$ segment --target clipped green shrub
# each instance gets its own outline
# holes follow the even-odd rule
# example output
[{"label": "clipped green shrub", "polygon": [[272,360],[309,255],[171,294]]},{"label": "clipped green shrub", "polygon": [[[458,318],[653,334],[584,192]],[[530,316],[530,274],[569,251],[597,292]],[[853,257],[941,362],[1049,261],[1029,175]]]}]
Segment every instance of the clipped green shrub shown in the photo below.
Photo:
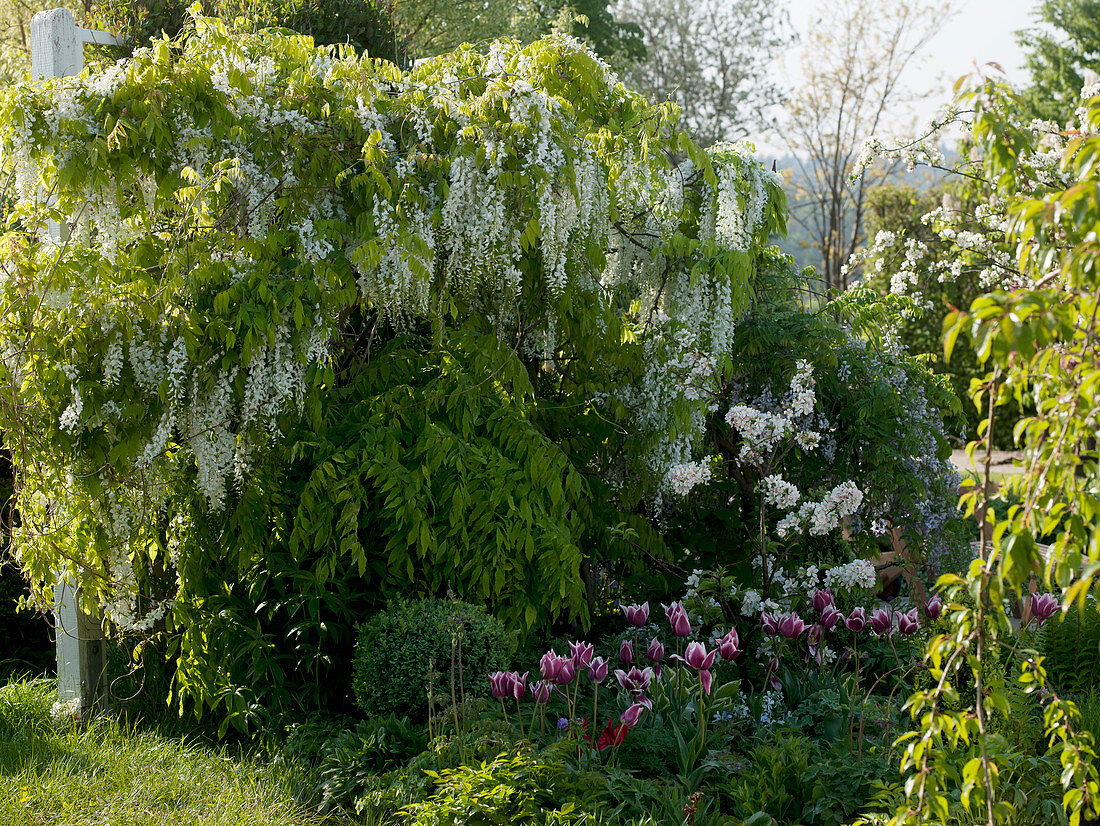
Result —
[{"label": "clipped green shrub", "polygon": [[1039,647],[1044,656],[1048,677],[1057,690],[1076,694],[1086,692],[1094,686],[1100,678],[1100,608],[1095,600],[1089,598],[1081,609],[1076,604],[1062,617],[1056,616],[1044,623],[1039,636]]},{"label": "clipped green shrub", "polygon": [[454,671],[456,698],[459,691],[466,696],[485,695],[488,690],[487,674],[506,667],[516,649],[516,637],[505,630],[505,626],[482,607],[456,600],[425,599],[396,602],[359,627],[355,651],[353,684],[359,707],[369,716],[403,715],[415,720],[426,719],[429,709],[429,687],[435,697],[436,709],[450,702],[452,664]]}]

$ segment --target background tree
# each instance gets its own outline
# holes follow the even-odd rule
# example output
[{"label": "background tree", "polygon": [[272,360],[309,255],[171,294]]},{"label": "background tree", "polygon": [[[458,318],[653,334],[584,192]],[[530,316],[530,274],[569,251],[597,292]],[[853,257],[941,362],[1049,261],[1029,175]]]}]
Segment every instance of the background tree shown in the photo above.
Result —
[{"label": "background tree", "polygon": [[895,128],[916,96],[902,85],[902,76],[944,24],[950,7],[945,3],[915,2],[871,5],[845,0],[837,4],[834,15],[810,28],[801,64],[802,81],[786,107],[781,129],[796,160],[797,174],[794,180],[800,207],[792,213],[792,220],[803,225],[822,256],[821,278],[826,288],[840,289],[847,285],[847,263],[862,243],[866,190],[883,181],[890,170],[881,167],[848,182],[866,140],[885,128]]},{"label": "background tree", "polygon": [[1019,44],[1027,51],[1026,63],[1031,83],[1024,93],[1024,102],[1033,116],[1062,125],[1073,118],[1080,101],[1081,91],[1090,72],[1093,83],[1097,80],[1096,74],[1100,69],[1100,2],[1096,0],[1044,0],[1035,11],[1037,21],[1047,27],[1036,26],[1017,33]]},{"label": "background tree", "polygon": [[769,109],[782,99],[781,90],[769,67],[778,50],[792,39],[784,6],[764,0],[619,0],[613,8],[617,19],[636,25],[644,34],[646,57],[625,69],[625,80],[655,100],[671,99],[680,107],[683,125],[702,146],[744,138],[750,131],[770,121]]},{"label": "background tree", "polygon": [[[297,0],[200,0],[204,14],[230,21],[246,17],[254,29],[277,26],[312,36],[318,45],[349,44],[361,53],[393,62],[398,58],[397,43],[390,0],[327,0],[323,3]],[[124,48],[131,52],[165,33],[169,37],[177,37],[192,20],[188,12],[195,0],[86,0],[89,6],[89,19],[92,24],[125,36]],[[117,50],[112,49],[107,59],[117,58]]]},{"label": "background tree", "polygon": [[399,51],[404,62],[443,53],[467,42],[480,47],[495,39],[509,36],[526,43],[552,31],[575,36],[587,43],[598,54],[618,67],[639,59],[646,53],[638,26],[619,21],[611,14],[607,0],[518,0],[514,2],[469,0],[391,0],[391,8],[398,32]]}]

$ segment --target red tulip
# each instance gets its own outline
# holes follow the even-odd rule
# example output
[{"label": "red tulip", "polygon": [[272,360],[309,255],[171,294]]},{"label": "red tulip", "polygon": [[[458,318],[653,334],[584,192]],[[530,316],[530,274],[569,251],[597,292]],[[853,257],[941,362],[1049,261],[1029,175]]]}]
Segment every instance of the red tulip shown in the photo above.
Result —
[{"label": "red tulip", "polygon": [[596,747],[600,752],[609,747],[615,747],[621,745],[630,727],[624,723],[617,726],[614,725],[613,720],[609,718],[608,724],[602,731],[596,742]]}]

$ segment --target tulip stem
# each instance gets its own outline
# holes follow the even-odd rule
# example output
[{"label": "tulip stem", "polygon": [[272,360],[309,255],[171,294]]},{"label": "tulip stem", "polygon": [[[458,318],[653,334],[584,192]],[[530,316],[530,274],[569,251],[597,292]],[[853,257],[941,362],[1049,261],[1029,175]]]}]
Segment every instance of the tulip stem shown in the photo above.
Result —
[{"label": "tulip stem", "polygon": [[501,697],[500,700],[501,706],[505,721],[506,725],[508,724],[508,716],[503,697]]},{"label": "tulip stem", "polygon": [[[522,721],[522,715],[521,711],[519,697],[515,698],[517,718],[517,722],[519,726],[521,738],[525,737]],[[502,702],[503,705],[503,699]]]},{"label": "tulip stem", "polygon": [[855,659],[855,680],[853,688],[850,706],[849,731],[849,753],[854,747],[854,726],[855,706],[856,696],[859,691],[860,665],[860,660],[858,650],[858,636],[857,632],[853,632],[853,651]]},{"label": "tulip stem", "polygon": [[705,704],[702,673],[700,671],[699,706],[700,727],[699,734],[699,745],[696,760],[701,757],[705,750],[707,722],[707,712]]}]

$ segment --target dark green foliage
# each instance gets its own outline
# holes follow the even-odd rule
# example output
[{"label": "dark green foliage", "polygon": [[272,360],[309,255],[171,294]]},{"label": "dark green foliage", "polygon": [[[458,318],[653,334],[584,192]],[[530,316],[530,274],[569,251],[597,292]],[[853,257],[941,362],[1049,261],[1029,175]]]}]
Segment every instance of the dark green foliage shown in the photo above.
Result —
[{"label": "dark green foliage", "polygon": [[0,641],[0,680],[10,676],[29,674],[39,675],[52,671],[55,666],[54,648],[49,621],[40,613],[31,609],[18,610],[18,602],[20,597],[29,595],[26,583],[18,567],[3,562],[0,555]]},{"label": "dark green foliage", "polygon": [[1039,636],[1040,652],[1045,656],[1044,665],[1051,683],[1057,690],[1077,694],[1089,691],[1100,682],[1100,611],[1096,600],[1087,598],[1082,609],[1075,604],[1065,615],[1056,615],[1044,623]]},{"label": "dark green foliage", "polygon": [[1031,86],[1025,90],[1023,103],[1031,116],[1052,121],[1060,127],[1073,118],[1079,104],[1085,71],[1100,71],[1100,2],[1096,0],[1044,0],[1035,11],[1037,18],[1049,28],[1033,27],[1018,33],[1019,44],[1027,51],[1026,66],[1031,75]]},{"label": "dark green foliage", "polygon": [[359,706],[368,715],[404,714],[416,719],[425,719],[429,710],[428,689],[433,690],[437,708],[450,703],[452,667],[456,694],[462,690],[466,696],[486,695],[488,689],[487,674],[506,667],[515,649],[515,641],[502,624],[479,607],[459,601],[427,599],[405,602],[396,602],[360,627],[356,646],[354,672],[354,689]]},{"label": "dark green foliage", "polygon": [[[358,51],[393,62],[397,60],[396,36],[388,4],[383,0],[263,0],[254,3],[242,0],[204,0],[202,13],[230,20],[240,17],[247,17],[255,28],[282,27],[311,36],[318,45],[349,44]],[[163,34],[174,38],[190,24],[191,17],[188,11],[194,0],[103,0],[94,5],[88,16],[91,23],[126,36],[126,50],[148,45]]]},{"label": "dark green foliage", "polygon": [[175,663],[168,657],[163,640],[153,639],[137,643],[133,640],[117,639],[107,641],[106,659],[107,702],[131,720],[140,720],[142,724],[172,729],[180,725],[177,715],[172,714],[169,703]]},{"label": "dark green foliage", "polygon": [[357,802],[376,785],[376,776],[400,768],[423,751],[427,744],[425,730],[411,725],[407,718],[391,717],[356,722],[343,718],[312,717],[292,728],[286,742],[279,750],[279,759],[304,776],[310,789],[310,802],[326,812],[342,808],[353,812]]},{"label": "dark green foliage", "polygon": [[897,776],[897,768],[889,750],[874,746],[865,746],[861,754],[853,754],[842,745],[822,743],[814,749],[814,760],[805,780],[811,790],[810,799],[800,821],[810,826],[839,826],[850,821],[867,807],[878,782],[888,781]]},{"label": "dark green foliage", "polygon": [[741,818],[748,818],[758,811],[764,811],[781,823],[798,823],[812,799],[813,788],[806,780],[812,762],[813,752],[810,741],[800,735],[776,732],[757,744],[747,755],[741,773],[732,776],[723,788],[723,795],[729,800],[722,808]]},{"label": "dark green foliage", "polygon": [[640,776],[656,778],[675,774],[677,741],[671,726],[661,727],[639,727],[631,730],[618,749],[620,765],[629,767]]}]

